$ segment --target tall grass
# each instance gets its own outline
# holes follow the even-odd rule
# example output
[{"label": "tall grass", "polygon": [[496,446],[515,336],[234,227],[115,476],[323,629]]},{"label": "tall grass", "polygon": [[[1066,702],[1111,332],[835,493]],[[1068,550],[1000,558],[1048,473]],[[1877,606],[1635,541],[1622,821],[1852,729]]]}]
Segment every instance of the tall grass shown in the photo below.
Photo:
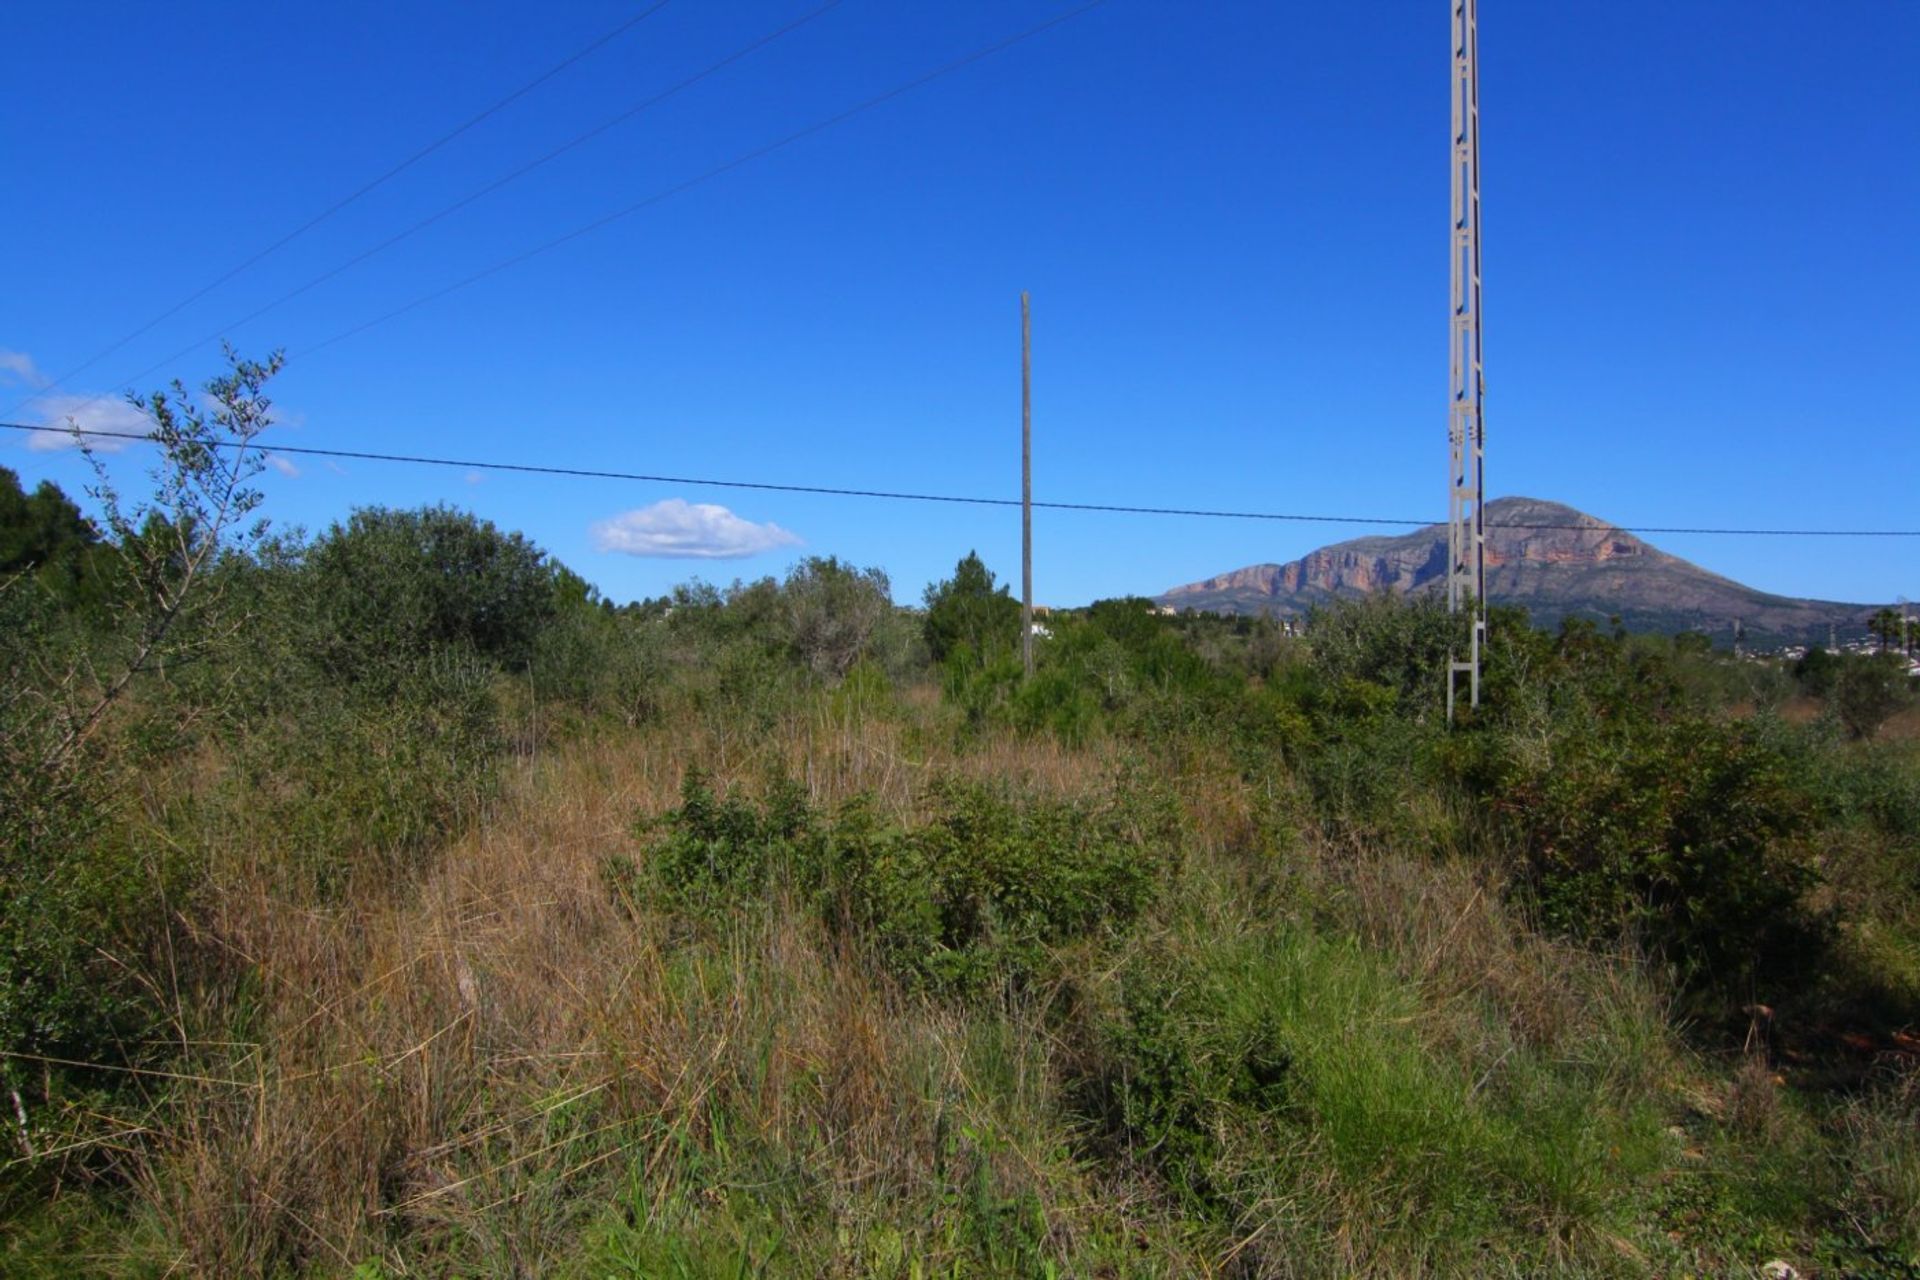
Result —
[{"label": "tall grass", "polygon": [[[587,655],[550,683],[462,659],[414,670],[381,701],[328,698],[125,758],[128,786],[107,821],[123,847],[191,855],[191,897],[164,875],[140,891],[155,932],[113,958],[151,1010],[148,1052],[23,1073],[21,1152],[5,1172],[0,1270],[52,1276],[73,1259],[103,1275],[1178,1276],[1742,1274],[1781,1254],[1833,1273],[1903,1265],[1917,1241],[1913,1079],[1891,1037],[1842,1093],[1799,1088],[1788,1010],[1749,999],[1736,1042],[1689,1018],[1703,985],[1651,931],[1543,927],[1538,815],[1512,809],[1567,750],[1569,712],[1514,694],[1514,722],[1443,736],[1399,666],[1369,660],[1362,617],[1330,672],[1227,643],[1213,659],[1111,610],[1073,645],[1048,698],[1001,689],[991,662],[923,679],[873,660],[821,681],[748,633],[694,639],[663,617],[618,634],[634,647],[603,686]],[[1827,778],[1827,806],[1781,834],[1819,884],[1791,906],[1841,917],[1836,952],[1882,978],[1884,1008],[1902,1009],[1896,964],[1912,934],[1912,758],[1759,720],[1717,737]],[[1682,778],[1662,793],[1659,832],[1700,830]],[[1634,673],[1610,666],[1577,692],[1591,712]],[[1392,634],[1428,643],[1431,620],[1390,619]],[[1609,757],[1585,779],[1607,795]]]}]

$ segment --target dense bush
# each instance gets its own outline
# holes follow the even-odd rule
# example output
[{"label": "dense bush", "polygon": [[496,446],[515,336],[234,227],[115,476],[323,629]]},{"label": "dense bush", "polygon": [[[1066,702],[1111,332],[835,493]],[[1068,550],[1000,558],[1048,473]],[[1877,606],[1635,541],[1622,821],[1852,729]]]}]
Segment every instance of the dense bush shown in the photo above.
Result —
[{"label": "dense bush", "polygon": [[489,522],[447,506],[404,510],[364,507],[320,537],[307,552],[305,571],[313,611],[313,650],[328,672],[341,680],[378,682],[396,679],[407,666],[449,649],[464,650],[513,669],[524,669],[541,631],[556,614],[557,571],[546,555],[518,533],[504,533]]},{"label": "dense bush", "polygon": [[633,608],[617,609],[593,599],[584,590],[574,597],[564,574],[559,614],[538,633],[529,667],[529,691],[536,704],[558,702],[633,728],[659,715],[674,679],[669,656],[668,629],[664,619]]},{"label": "dense bush", "polygon": [[1835,713],[1855,738],[1871,739],[1894,714],[1912,702],[1913,696],[1903,661],[1898,655],[1880,654],[1855,658],[1844,662],[1834,676],[1831,697]]},{"label": "dense bush", "polygon": [[925,593],[924,635],[929,652],[935,663],[990,664],[1018,648],[1020,629],[1020,604],[1011,597],[1008,585],[995,586],[995,576],[975,552],[958,562],[953,577],[928,586]]},{"label": "dense bush", "polygon": [[153,1013],[144,993],[104,956],[127,941],[146,888],[133,874],[134,862],[112,837],[104,789],[75,772],[48,777],[32,748],[44,744],[38,735],[23,734],[20,719],[9,716],[0,740],[0,1052],[0,1082],[40,1075],[40,1058],[90,1061],[113,1057],[117,1043],[140,1034]]},{"label": "dense bush", "polygon": [[16,472],[0,466],[0,583],[18,576],[26,581],[9,589],[38,588],[63,605],[96,614],[112,585],[108,549],[102,545],[96,528],[58,486],[43,480],[30,495],[20,487]]},{"label": "dense bush", "polygon": [[1819,876],[1806,848],[1795,840],[1811,827],[1815,807],[1788,760],[1764,735],[1747,726],[1687,720],[1645,726],[1628,735],[1568,736],[1539,770],[1522,770],[1490,798],[1519,836],[1524,873],[1547,922],[1586,937],[1606,938],[1627,930],[1698,978],[1735,990],[1757,974],[1777,975],[1815,959],[1810,947],[1821,931],[1806,898]]},{"label": "dense bush", "polygon": [[880,569],[858,570],[832,557],[810,557],[797,564],[788,574],[780,592],[792,654],[814,674],[839,680],[857,663],[873,654],[876,638],[893,613],[890,582]]},{"label": "dense bush", "polygon": [[283,705],[298,733],[288,734],[289,720],[277,718],[245,730],[233,743],[233,789],[220,796],[222,811],[204,816],[231,839],[271,853],[269,866],[290,880],[333,893],[359,875],[386,876],[410,868],[483,812],[496,792],[504,736],[492,669],[469,653],[433,653],[389,674],[378,697],[320,686]]},{"label": "dense bush", "polygon": [[[646,880],[668,905],[698,914],[721,913],[768,894],[785,880],[812,894],[827,882],[831,855],[827,832],[801,787],[785,776],[774,779],[758,803],[745,794],[716,795],[704,773],[691,768],[683,781],[679,808],[641,821],[637,833],[651,839],[645,867]],[[622,873],[632,875],[630,864]]]},{"label": "dense bush", "polygon": [[1315,610],[1308,623],[1313,669],[1330,688],[1349,690],[1387,690],[1395,707],[1414,716],[1430,716],[1444,706],[1445,682],[1441,677],[1451,648],[1457,648],[1464,638],[1459,618],[1448,613],[1442,601],[1431,594],[1406,603],[1384,594]]},{"label": "dense bush", "polygon": [[948,782],[932,789],[925,824],[907,829],[881,827],[860,814],[845,824],[839,863],[843,909],[854,926],[896,970],[938,988],[970,990],[1003,980],[1023,978],[1046,968],[1048,949],[1077,939],[1096,938],[1126,929],[1178,869],[1182,844],[1178,816],[1165,797],[1135,782],[1118,784],[1098,803],[1013,797],[991,787]]},{"label": "dense bush", "polygon": [[1021,796],[983,785],[945,780],[928,788],[922,818],[911,825],[882,823],[864,797],[850,802],[829,818],[813,808],[795,783],[777,779],[758,802],[739,795],[716,796],[704,777],[693,771],[686,779],[679,808],[640,825],[651,841],[639,871],[629,863],[612,867],[615,884],[656,897],[671,907],[707,917],[766,900],[782,884],[815,903],[829,925],[847,929],[898,977],[939,990],[971,993],[1045,970],[1050,948],[1125,930],[1177,871],[1181,853],[1180,824],[1166,797],[1136,781],[1116,785],[1098,802],[1071,802]]},{"label": "dense bush", "polygon": [[1122,971],[1118,1006],[1081,1033],[1088,1036],[1072,1084],[1076,1104],[1092,1124],[1094,1139],[1159,1168],[1187,1203],[1212,1211],[1226,1192],[1215,1173],[1226,1134],[1246,1112],[1256,1125],[1260,1116],[1282,1114],[1298,1100],[1295,1055],[1272,1009],[1248,1015],[1222,989],[1175,958],[1149,950]]}]

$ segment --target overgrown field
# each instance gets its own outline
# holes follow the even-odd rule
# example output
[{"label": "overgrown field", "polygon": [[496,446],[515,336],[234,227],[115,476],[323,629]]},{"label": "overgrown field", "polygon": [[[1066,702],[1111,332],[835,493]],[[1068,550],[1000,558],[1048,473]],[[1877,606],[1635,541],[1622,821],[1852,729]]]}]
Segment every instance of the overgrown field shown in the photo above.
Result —
[{"label": "overgrown field", "polygon": [[[0,1027],[8,1152],[0,1171],[0,1273],[23,1276],[929,1276],[1747,1275],[1778,1259],[1811,1276],[1920,1276],[1920,749],[1894,665],[1822,658],[1793,671],[1658,637],[1539,631],[1496,613],[1486,711],[1449,731],[1436,673],[1453,625],[1434,607],[1373,600],[1318,615],[1301,639],[1251,621],[1156,618],[1137,600],[1051,617],[1033,680],[1019,679],[1017,608],[970,557],[914,611],[894,607],[883,574],[813,559],[774,579],[615,609],[523,540],[452,510],[366,511],[313,539],[252,536],[195,499],[246,482],[174,444],[183,489],[91,528],[52,494],[7,500],[0,756]],[[237,427],[218,419],[181,429],[188,444]]]}]

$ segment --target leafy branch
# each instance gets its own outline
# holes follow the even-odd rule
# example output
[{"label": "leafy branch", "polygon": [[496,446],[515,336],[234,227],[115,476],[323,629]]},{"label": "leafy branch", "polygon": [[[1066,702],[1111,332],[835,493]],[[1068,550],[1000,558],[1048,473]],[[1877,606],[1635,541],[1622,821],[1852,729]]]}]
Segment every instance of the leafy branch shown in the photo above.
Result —
[{"label": "leafy branch", "polygon": [[273,422],[265,385],[282,367],[285,356],[276,350],[264,362],[244,359],[227,345],[229,372],[208,382],[198,400],[176,379],[171,390],[128,398],[153,424],[147,437],[161,452],[152,472],[153,497],[128,507],[77,423],[68,425],[97,478],[88,492],[100,505],[102,526],[125,583],[114,604],[131,647],[108,678],[91,682],[96,690],[85,708],[75,710],[42,763],[51,770],[72,757],[137,677],[190,650],[218,642],[218,634],[180,641],[187,619],[214,615],[222,593],[206,582],[223,551],[253,549],[267,533],[268,521],[251,519],[263,496],[251,483],[266,463],[257,439]]}]

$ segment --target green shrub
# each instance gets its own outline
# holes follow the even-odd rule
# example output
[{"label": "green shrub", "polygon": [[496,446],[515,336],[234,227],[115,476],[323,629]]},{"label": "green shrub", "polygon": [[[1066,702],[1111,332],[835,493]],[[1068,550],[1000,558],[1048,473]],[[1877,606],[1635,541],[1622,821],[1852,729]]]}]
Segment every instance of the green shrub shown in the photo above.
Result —
[{"label": "green shrub", "polygon": [[978,729],[997,719],[1014,703],[1022,681],[1022,665],[1016,650],[1002,648],[991,658],[983,657],[965,643],[948,652],[938,669],[945,702],[963,711],[968,729]]},{"label": "green shrub", "polygon": [[1297,1084],[1294,1055],[1271,1008],[1257,994],[1248,1004],[1258,1011],[1240,1018],[1224,990],[1173,957],[1149,950],[1122,970],[1118,1009],[1094,1029],[1096,1045],[1071,1088],[1076,1105],[1091,1122],[1098,1139],[1158,1168],[1187,1204],[1211,1210],[1225,1189],[1216,1183],[1215,1165],[1236,1112],[1281,1114]]},{"label": "green shrub", "polygon": [[1489,800],[1519,839],[1523,874],[1549,924],[1584,937],[1608,938],[1625,929],[1680,966],[1691,978],[1730,987],[1761,974],[1778,975],[1815,958],[1823,926],[1806,901],[1819,873],[1796,838],[1809,830],[1815,807],[1787,757],[1755,726],[1698,720],[1646,726],[1628,734],[1568,735],[1543,765],[1521,769]]},{"label": "green shrub", "polygon": [[973,991],[996,981],[1017,980],[1045,969],[1050,947],[1125,931],[1179,867],[1179,817],[1168,799],[1152,791],[1122,781],[1099,804],[1024,797],[979,784],[943,782],[930,790],[925,823],[908,829],[878,827],[863,810],[844,823],[836,859],[842,911],[895,972],[935,988]]},{"label": "green shrub", "polygon": [[824,836],[818,815],[800,786],[784,776],[775,779],[758,802],[743,794],[716,795],[704,772],[690,768],[683,779],[679,808],[640,824],[640,834],[653,837],[648,851],[647,874],[655,891],[672,907],[702,915],[724,910],[748,898],[762,898],[783,878],[812,889],[819,886],[825,861]]},{"label": "green shrub", "polygon": [[928,789],[922,820],[909,826],[883,823],[866,798],[855,798],[828,820],[792,781],[778,778],[758,801],[740,794],[716,795],[703,774],[689,771],[678,809],[639,825],[649,843],[644,868],[609,867],[616,886],[696,917],[710,917],[761,900],[783,884],[815,904],[829,926],[846,930],[897,976],[914,985],[962,994],[1023,980],[1047,968],[1051,947],[1125,931],[1178,868],[1179,820],[1171,802],[1155,791],[1121,782],[1097,803],[1026,797],[978,784],[941,780]]},{"label": "green shrub", "polygon": [[631,727],[659,715],[667,699],[672,673],[667,644],[667,628],[661,620],[633,610],[619,610],[584,600],[563,604],[557,617],[541,629],[535,642],[530,668],[531,695],[543,703],[558,698]]},{"label": "green shrub", "polygon": [[0,587],[0,814],[0,1053],[0,1081],[40,1080],[44,1064],[20,1054],[106,1064],[124,1062],[126,1041],[138,1041],[156,1013],[150,991],[132,979],[132,962],[167,916],[157,905],[172,883],[173,862],[145,858],[131,845],[115,807],[115,783],[125,780],[107,742],[96,737],[61,750],[73,721],[59,690],[35,687],[29,681],[37,673],[71,672],[84,660],[69,647],[88,639],[57,612],[58,600],[26,583]]},{"label": "green shrub", "polygon": [[1430,716],[1444,707],[1445,683],[1442,675],[1450,650],[1464,639],[1459,618],[1449,614],[1437,596],[1423,596],[1409,601],[1383,593],[1360,600],[1343,600],[1313,611],[1307,625],[1313,671],[1330,686],[1355,688],[1369,686],[1389,691],[1392,705],[1410,715]]},{"label": "green shrub", "polygon": [[838,680],[872,652],[876,635],[893,611],[888,575],[876,568],[859,570],[832,557],[808,557],[792,568],[780,590],[792,657],[816,675]]},{"label": "green shrub", "polygon": [[1011,696],[1009,707],[1011,720],[1019,728],[1028,732],[1046,732],[1069,746],[1082,746],[1095,736],[1106,719],[1100,700],[1084,680],[1056,663],[1041,666],[1033,678],[1018,685]]},{"label": "green shrub", "polygon": [[1872,739],[1888,719],[1913,700],[1903,661],[1897,655],[1879,654],[1848,660],[1840,667],[1833,682],[1831,701],[1834,710],[1851,735],[1860,739]]},{"label": "green shrub", "polygon": [[[0,1051],[0,1081],[40,1076],[38,1055],[84,1062],[117,1063],[124,1039],[138,1038],[153,1012],[138,985],[128,980],[123,949],[143,931],[147,884],[138,862],[108,824],[100,789],[75,776],[42,774],[32,761],[0,760]],[[122,951],[120,966],[105,957]]]},{"label": "green shrub", "polygon": [[379,684],[397,681],[408,666],[447,649],[469,652],[517,671],[526,665],[538,635],[556,612],[557,572],[544,553],[519,534],[504,533],[489,522],[448,506],[405,510],[365,507],[318,539],[307,552],[305,571],[315,627],[312,651],[327,671],[339,679]]},{"label": "green shrub", "polygon": [[378,695],[369,689],[323,683],[289,686],[278,715],[246,729],[234,744],[236,766],[220,790],[196,806],[197,837],[271,852],[270,866],[327,892],[343,888],[358,874],[389,874],[413,865],[482,813],[496,793],[504,744],[492,667],[474,656],[445,651],[394,669]]},{"label": "green shrub", "polygon": [[974,552],[957,563],[954,577],[929,586],[925,592],[924,636],[933,661],[944,664],[964,651],[975,663],[988,664],[1019,647],[1021,606],[1011,598],[1007,585],[995,586],[995,576]]}]

